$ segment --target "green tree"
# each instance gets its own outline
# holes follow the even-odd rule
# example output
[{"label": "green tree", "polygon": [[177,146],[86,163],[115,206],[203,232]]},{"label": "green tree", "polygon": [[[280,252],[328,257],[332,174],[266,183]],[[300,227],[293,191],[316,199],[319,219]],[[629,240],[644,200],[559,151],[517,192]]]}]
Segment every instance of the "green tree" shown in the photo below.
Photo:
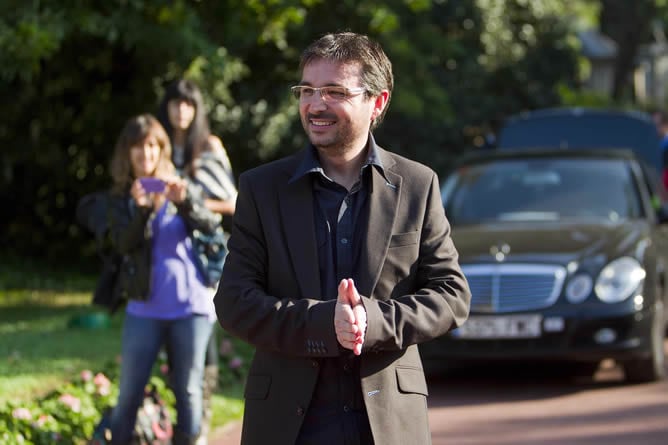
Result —
[{"label": "green tree", "polygon": [[396,84],[388,116],[376,133],[380,144],[426,163],[442,173],[459,153],[482,145],[485,133],[509,113],[560,103],[559,87],[577,88],[578,62],[567,2],[542,0],[380,0],[327,2],[323,0],[229,0],[225,2],[115,0],[86,2],[46,0],[25,2],[7,0],[0,5],[0,108],[4,119],[0,123],[2,200],[13,217],[0,221],[0,242],[15,251],[61,263],[70,258],[91,258],[92,243],[73,220],[75,204],[82,194],[108,185],[107,164],[119,130],[129,115],[155,110],[166,82],[183,75],[196,79],[203,88],[214,132],[222,137],[237,172],[301,149],[306,141],[298,119],[297,105],[287,91],[297,80],[300,51],[315,38],[329,31],[348,30],[366,33],[382,42],[393,62]]}]

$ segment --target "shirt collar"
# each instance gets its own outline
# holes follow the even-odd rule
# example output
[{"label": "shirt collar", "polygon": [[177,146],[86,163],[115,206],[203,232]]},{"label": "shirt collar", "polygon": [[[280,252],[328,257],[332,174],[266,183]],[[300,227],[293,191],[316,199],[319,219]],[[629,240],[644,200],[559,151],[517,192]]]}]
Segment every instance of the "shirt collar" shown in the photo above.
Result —
[{"label": "shirt collar", "polygon": [[[324,177],[326,176],[320,162],[317,150],[310,142],[307,147],[305,155],[299,165],[295,172],[289,181],[291,183],[296,181],[303,177],[313,173],[318,173]],[[362,166],[360,174],[365,170],[367,166],[373,166],[380,172],[383,177],[387,180],[382,162],[373,135],[369,132],[368,143],[368,155],[366,161]]]}]

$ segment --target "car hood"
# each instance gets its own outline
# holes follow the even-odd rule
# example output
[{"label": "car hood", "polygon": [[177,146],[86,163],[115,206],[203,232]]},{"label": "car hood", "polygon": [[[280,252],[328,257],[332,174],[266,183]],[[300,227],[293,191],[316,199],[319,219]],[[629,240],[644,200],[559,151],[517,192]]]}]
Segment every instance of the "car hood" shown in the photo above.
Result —
[{"label": "car hood", "polygon": [[646,223],[640,221],[614,224],[568,224],[522,223],[467,226],[454,226],[452,236],[460,256],[461,264],[500,262],[525,263],[529,262],[557,264],[565,265],[572,261],[578,261],[591,256],[598,256],[603,262],[616,257],[629,254],[637,258],[641,253],[638,248],[640,241],[648,237],[648,227]]}]

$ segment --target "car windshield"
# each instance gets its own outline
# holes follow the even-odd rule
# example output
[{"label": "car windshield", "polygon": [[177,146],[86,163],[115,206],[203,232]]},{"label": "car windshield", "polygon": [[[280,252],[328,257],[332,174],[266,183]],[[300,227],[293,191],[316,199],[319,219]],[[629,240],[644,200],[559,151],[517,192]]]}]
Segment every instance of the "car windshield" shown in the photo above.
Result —
[{"label": "car windshield", "polygon": [[485,223],[539,221],[592,221],[612,223],[640,217],[642,213],[639,196],[628,165],[625,161],[616,159],[548,158],[497,160],[490,162],[462,167],[448,177],[443,187],[442,194],[447,216],[453,225],[464,225]]}]

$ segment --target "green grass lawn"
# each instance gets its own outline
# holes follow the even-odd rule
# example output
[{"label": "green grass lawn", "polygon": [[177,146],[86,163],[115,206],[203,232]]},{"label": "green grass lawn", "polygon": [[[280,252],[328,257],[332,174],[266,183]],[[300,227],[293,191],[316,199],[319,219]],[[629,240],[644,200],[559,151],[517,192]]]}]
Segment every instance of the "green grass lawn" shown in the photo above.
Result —
[{"label": "green grass lawn", "polygon": [[[122,311],[110,317],[90,305],[94,277],[79,277],[60,272],[38,274],[32,268],[14,265],[2,265],[0,273],[0,404],[10,400],[29,400],[45,394],[67,381],[77,378],[82,370],[89,369],[95,373],[109,368],[109,364],[115,362],[120,352],[123,315]],[[232,339],[235,353],[243,359],[244,366],[236,372],[222,370],[222,382],[213,401],[213,429],[241,417],[243,410],[242,388],[243,380],[252,351],[249,346]],[[104,322],[97,327],[93,324],[77,327],[72,325],[76,319],[90,320],[90,314],[98,314],[95,320]],[[223,360],[221,368],[228,364]]]}]

